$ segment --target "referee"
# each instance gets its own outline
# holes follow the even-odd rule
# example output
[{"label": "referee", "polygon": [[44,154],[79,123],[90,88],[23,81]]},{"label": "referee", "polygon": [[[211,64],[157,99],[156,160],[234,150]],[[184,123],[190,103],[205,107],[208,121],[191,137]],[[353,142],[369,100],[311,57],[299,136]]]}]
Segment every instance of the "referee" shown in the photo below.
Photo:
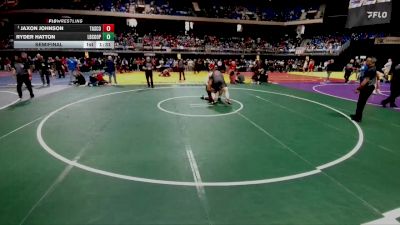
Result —
[{"label": "referee", "polygon": [[371,95],[373,92],[375,88],[376,79],[377,75],[376,64],[377,59],[374,57],[370,57],[366,59],[366,64],[368,68],[364,75],[364,78],[360,85],[356,90],[356,93],[359,93],[359,98],[357,104],[356,112],[354,115],[350,115],[351,119],[357,122],[361,122],[362,121],[363,111],[368,99]]},{"label": "referee", "polygon": [[27,59],[27,54],[23,52],[20,57],[17,56],[15,57],[16,61],[13,68],[13,73],[15,74],[17,81],[17,91],[19,96],[19,100],[23,99],[22,98],[22,85],[24,82],[26,86],[30,93],[30,97],[33,98],[34,96],[32,88],[31,80],[32,74],[30,67],[30,65]]},{"label": "referee", "polygon": [[381,104],[384,108],[389,103],[390,103],[390,107],[394,108],[398,106],[395,103],[396,98],[400,96],[400,64],[396,66],[393,72],[393,75],[391,81],[391,85],[390,90],[391,88],[391,93],[389,97],[381,102]]},{"label": "referee", "polygon": [[154,67],[152,62],[151,61],[150,57],[147,57],[146,60],[145,64],[143,68],[145,70],[145,74],[148,87],[154,88],[153,79],[153,71]]}]

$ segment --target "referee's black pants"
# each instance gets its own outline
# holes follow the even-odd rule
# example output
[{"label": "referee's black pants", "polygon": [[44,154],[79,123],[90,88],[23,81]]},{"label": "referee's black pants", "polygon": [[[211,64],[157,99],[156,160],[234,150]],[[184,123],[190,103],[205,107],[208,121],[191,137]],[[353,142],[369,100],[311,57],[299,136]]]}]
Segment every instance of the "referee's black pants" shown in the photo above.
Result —
[{"label": "referee's black pants", "polygon": [[352,72],[350,72],[346,71],[344,75],[345,81],[346,84],[348,82]]},{"label": "referee's black pants", "polygon": [[375,87],[374,85],[368,85],[370,86],[365,86],[364,88],[360,90],[359,97],[357,104],[356,114],[355,115],[355,119],[362,121],[363,111],[364,109],[368,99],[374,91]]},{"label": "referee's black pants", "polygon": [[154,88],[153,81],[153,71],[151,70],[146,70],[145,73],[148,87],[152,86],[150,87]]},{"label": "referee's black pants", "polygon": [[382,101],[382,104],[387,105],[385,104],[390,103],[390,106],[393,107],[395,106],[395,102],[396,98],[400,96],[400,84],[391,84],[391,92],[389,97]]},{"label": "referee's black pants", "polygon": [[58,68],[57,71],[59,78],[65,78],[65,72],[62,68]]},{"label": "referee's black pants", "polygon": [[17,75],[17,91],[20,99],[21,97],[22,99],[22,85],[24,82],[27,88],[30,93],[30,97],[34,97],[34,96],[30,79],[28,74],[24,74],[26,75]]},{"label": "referee's black pants", "polygon": [[179,80],[181,80],[182,78],[182,74],[183,76],[184,81],[185,79],[186,81],[185,75],[184,68],[179,68]]},{"label": "referee's black pants", "polygon": [[41,71],[39,72],[43,85],[45,85],[45,80],[47,83],[48,86],[50,83],[50,74],[49,76],[50,71],[44,71],[46,72]]}]

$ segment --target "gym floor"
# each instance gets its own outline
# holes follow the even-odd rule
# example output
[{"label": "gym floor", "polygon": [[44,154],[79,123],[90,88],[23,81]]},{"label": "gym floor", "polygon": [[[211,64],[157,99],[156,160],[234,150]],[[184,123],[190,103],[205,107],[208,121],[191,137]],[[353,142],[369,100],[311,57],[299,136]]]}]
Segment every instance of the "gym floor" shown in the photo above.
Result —
[{"label": "gym floor", "polygon": [[395,221],[400,215],[400,180],[397,175],[400,171],[400,150],[396,138],[400,130],[399,110],[385,109],[372,105],[366,106],[363,122],[359,124],[352,122],[347,115],[355,111],[355,102],[341,98],[278,84],[229,86],[233,105],[219,104],[212,107],[199,98],[205,94],[203,83],[206,73],[199,78],[189,74],[188,79],[199,79],[192,84],[172,85],[157,85],[154,89],[143,88],[144,76],[125,79],[140,79],[135,85],[128,85],[88,88],[83,87],[59,88],[33,99],[16,102],[15,89],[8,87],[0,89],[0,119],[0,224],[223,224],[361,224],[373,221]]}]

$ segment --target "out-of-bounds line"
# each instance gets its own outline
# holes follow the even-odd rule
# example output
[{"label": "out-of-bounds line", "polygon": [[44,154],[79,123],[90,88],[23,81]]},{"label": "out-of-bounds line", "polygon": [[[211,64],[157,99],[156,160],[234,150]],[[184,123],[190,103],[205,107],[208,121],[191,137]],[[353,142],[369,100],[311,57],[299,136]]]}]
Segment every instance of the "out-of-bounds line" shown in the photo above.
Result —
[{"label": "out-of-bounds line", "polygon": [[[42,203],[44,199],[52,193],[55,189],[67,176],[72,169],[74,167],[71,165],[67,165],[65,168],[51,185],[41,197],[32,207],[28,212],[27,214],[22,220],[19,224],[19,225],[23,225],[30,216],[38,206]],[[85,151],[85,149],[84,149],[72,160],[75,162],[77,162],[81,157]]]},{"label": "out-of-bounds line", "polygon": [[334,126],[316,119],[313,118],[304,114],[291,109],[285,106],[278,103],[275,103],[269,100],[256,95],[250,94],[253,96],[263,101],[270,103],[270,104],[278,106],[292,113],[299,115],[303,117],[311,120],[315,122],[317,122],[324,125],[324,126],[328,127],[337,131],[341,131],[340,129]]},{"label": "out-of-bounds line", "polygon": [[[261,100],[269,103],[273,105],[276,105],[289,111],[290,112],[294,113],[303,117],[319,123],[324,125],[327,127],[332,129],[343,133],[343,130],[339,129],[339,128],[329,124],[305,115],[289,108],[278,103],[275,103],[259,96],[251,94],[251,95],[256,97],[257,98]],[[351,137],[357,138],[357,136],[353,136]],[[369,142],[366,140],[364,140],[364,142]],[[345,109],[339,109],[343,111]],[[371,143],[374,144],[376,143]]]},{"label": "out-of-bounds line", "polygon": [[[12,105],[17,104],[15,103],[19,102],[19,98],[14,101],[6,105],[0,107],[0,111],[1,110],[5,109],[11,106]],[[0,91],[0,92],[13,94],[14,95],[18,96],[18,94],[10,91]]]},{"label": "out-of-bounds line", "polygon": [[379,145],[378,146],[379,148],[385,151],[392,153],[396,153],[396,152],[386,147]]},{"label": "out-of-bounds line", "polygon": [[[340,158],[339,159],[321,166],[319,166],[316,168],[322,172],[322,174],[323,174],[330,179],[340,187],[357,199],[363,204],[367,207],[369,208],[376,213],[380,215],[382,214],[379,210],[372,205],[361,197],[359,196],[344,185],[340,182],[334,178],[332,177],[324,171],[322,169],[329,167],[339,162],[344,159],[342,158],[344,157]],[[258,97],[259,99],[263,99],[261,97],[255,96]],[[360,130],[359,126],[356,126],[358,130],[359,128]],[[270,101],[266,100],[264,100],[268,102]],[[345,115],[344,115],[344,116],[348,117]],[[360,144],[360,143],[361,142],[357,143]]]},{"label": "out-of-bounds line", "polygon": [[391,123],[392,126],[400,128],[400,125],[393,123]]},{"label": "out-of-bounds line", "polygon": [[190,144],[186,145],[186,151],[191,168],[193,175],[194,180],[196,184],[197,193],[200,200],[206,213],[207,218],[209,223],[209,225],[212,225],[212,221],[211,223],[209,208],[204,186],[201,184],[203,183],[201,177],[197,163],[193,154],[191,146],[189,145]]},{"label": "out-of-bounds line", "polygon": [[[240,116],[257,128],[265,134],[276,142],[278,143],[285,148],[302,160],[305,162],[310,166],[314,168],[315,168],[312,163],[300,155],[298,153],[288,146],[283,142],[273,135],[257,124],[253,121],[247,117],[240,113],[237,114]],[[317,170],[321,171],[318,169],[317,169]]]},{"label": "out-of-bounds line", "polygon": [[[323,165],[316,168],[323,174],[334,182],[339,186],[341,187],[347,192],[351,195],[352,195],[366,206],[372,210],[380,215],[382,213],[369,203],[349,189],[341,183],[332,177],[322,170],[326,165],[330,165],[330,163]],[[312,166],[312,165],[309,161],[302,157],[293,150],[292,150],[276,138],[273,135],[272,137],[274,140],[275,138],[277,142],[278,140],[280,144],[291,151],[291,152],[296,154],[296,156],[297,156],[307,163]],[[237,113],[241,116],[247,120],[263,132],[267,134],[267,135],[271,137],[269,133],[252,121],[244,116],[240,113]],[[257,96],[256,95],[257,98],[262,99],[261,97]],[[266,100],[264,100],[268,102],[270,101]]]},{"label": "out-of-bounds line", "polygon": [[198,193],[204,196],[205,192],[204,190],[204,186],[202,185],[202,181],[198,167],[195,159],[190,145],[186,145],[186,150],[189,161],[193,175],[195,183],[196,183],[196,187],[198,191]]},{"label": "out-of-bounds line", "polygon": [[40,117],[28,123],[23,125],[8,133],[3,135],[3,136],[0,137],[0,141],[1,140],[10,135],[24,128],[25,127],[30,125],[39,120],[43,118],[43,117],[44,116]]},{"label": "out-of-bounds line", "polygon": [[368,208],[369,208],[377,214],[380,215],[382,215],[382,212],[378,210],[378,209],[368,202],[348,188],[340,182],[331,176],[326,173],[327,172],[322,172],[322,174],[323,174],[330,179],[339,186],[341,187],[347,192],[354,197],[360,201]]},{"label": "out-of-bounds line", "polygon": [[[330,128],[338,131],[343,132],[342,130],[334,126],[330,125],[329,124],[315,119],[307,116],[302,113],[300,113],[291,109],[280,104],[269,101],[269,100],[256,95],[250,94],[253,96],[254,96],[259,99],[274,105],[276,105],[287,110],[291,112],[302,116],[306,118],[310,119],[314,121],[322,124]],[[381,149],[382,149],[390,153],[396,154],[396,152],[390,149],[380,145],[378,145],[374,142],[371,142],[367,140],[364,140],[364,142],[375,145]],[[347,111],[343,109],[341,109],[339,110],[345,111]],[[355,138],[358,136],[354,136]],[[399,125],[398,127],[400,127]]]},{"label": "out-of-bounds line", "polygon": [[[350,117],[342,112],[332,107],[325,104],[295,96],[286,94],[281,94],[279,95],[291,97],[297,99],[316,104],[327,108],[338,113],[346,118],[353,123],[357,130],[359,135],[359,138],[357,143],[355,147],[349,152],[345,155],[338,159],[323,165],[317,167],[317,169],[322,170],[330,167],[344,161],[348,159],[357,153],[361,147],[364,140],[364,135],[362,130],[358,123],[352,121]],[[269,93],[271,92],[258,90],[254,90],[252,91],[263,93]],[[242,88],[235,88],[238,89],[244,89]]]}]

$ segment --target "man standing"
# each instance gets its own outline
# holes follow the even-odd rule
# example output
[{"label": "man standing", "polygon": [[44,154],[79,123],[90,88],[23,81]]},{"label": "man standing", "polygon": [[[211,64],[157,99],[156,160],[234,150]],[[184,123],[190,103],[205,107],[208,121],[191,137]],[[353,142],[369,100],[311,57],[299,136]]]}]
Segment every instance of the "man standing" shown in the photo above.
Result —
[{"label": "man standing", "polygon": [[63,66],[61,59],[57,56],[56,55],[55,66],[56,70],[58,74],[59,78],[65,78],[65,74]]},{"label": "man standing", "polygon": [[365,60],[364,62],[363,60],[361,67],[360,66],[359,78],[359,82],[361,83],[363,82],[365,73],[368,71],[368,67]]},{"label": "man standing", "polygon": [[354,61],[352,58],[349,63],[345,66],[344,70],[345,72],[344,76],[345,80],[345,83],[348,83],[349,81],[349,79],[352,73],[353,73],[354,67]]},{"label": "man standing", "polygon": [[328,60],[327,63],[326,67],[327,77],[326,82],[330,82],[330,79],[329,81],[332,71],[333,73],[334,67],[334,59],[330,59],[332,60]]},{"label": "man standing", "polygon": [[312,59],[311,58],[308,66],[308,72],[314,72],[315,66],[315,61]]},{"label": "man standing", "polygon": [[109,77],[109,81],[110,85],[112,82],[111,76],[112,77],[114,78],[114,82],[115,86],[117,84],[116,75],[116,69],[115,64],[113,60],[112,56],[108,56],[108,58],[105,64],[106,64],[106,67],[105,71],[108,75]]},{"label": "man standing", "polygon": [[182,76],[183,74],[183,79],[186,80],[185,75],[185,65],[183,59],[179,59],[178,63],[179,79],[181,82]]},{"label": "man standing", "polygon": [[47,81],[47,86],[50,86],[50,74],[51,74],[50,70],[50,66],[47,61],[42,57],[44,56],[38,55],[37,57],[38,64],[37,62],[38,68],[39,74],[40,74],[43,85],[44,87]]},{"label": "man standing", "polygon": [[68,70],[70,78],[70,85],[72,85],[74,81],[75,77],[74,75],[76,70],[77,70],[77,66],[78,62],[77,62],[76,58],[70,57],[67,61]]},{"label": "man standing", "polygon": [[16,56],[16,61],[13,68],[13,75],[14,73],[17,79],[17,90],[19,97],[20,101],[22,98],[22,85],[24,82],[26,86],[30,93],[30,97],[33,98],[34,96],[31,83],[31,78],[32,74],[29,63],[27,59],[27,54],[25,53],[21,53],[21,57]]},{"label": "man standing", "polygon": [[392,59],[390,58],[389,57],[388,61],[384,66],[382,70],[383,70],[384,74],[384,78],[387,80],[388,80],[388,76],[391,70],[392,66]]},{"label": "man standing", "polygon": [[308,62],[309,64],[307,57],[305,61],[304,60],[303,69],[303,73],[305,73],[306,72],[308,67]]},{"label": "man standing", "polygon": [[145,64],[143,69],[145,70],[145,74],[148,87],[154,88],[153,79],[153,71],[154,67],[152,62],[151,61],[150,57],[147,57],[146,60]]},{"label": "man standing", "polygon": [[361,122],[362,121],[363,111],[368,99],[371,95],[375,88],[375,86],[377,74],[376,66],[375,65],[377,60],[373,57],[369,57],[366,61],[366,64],[368,68],[364,75],[364,78],[360,85],[355,92],[359,93],[359,99],[358,99],[356,112],[354,115],[350,115],[351,119],[357,122]]},{"label": "man standing", "polygon": [[390,58],[387,63],[384,65],[384,69],[383,67],[382,70],[384,73],[378,73],[377,78],[376,84],[375,85],[375,89],[373,93],[374,94],[382,94],[380,88],[381,90],[381,80],[387,80],[388,78],[388,76],[392,66],[392,61]]},{"label": "man standing", "polygon": [[391,81],[391,93],[389,97],[381,102],[382,106],[385,107],[386,107],[387,103],[390,103],[390,107],[394,108],[398,106],[395,103],[396,98],[400,96],[400,64],[398,64],[395,68],[393,72],[393,75]]}]

